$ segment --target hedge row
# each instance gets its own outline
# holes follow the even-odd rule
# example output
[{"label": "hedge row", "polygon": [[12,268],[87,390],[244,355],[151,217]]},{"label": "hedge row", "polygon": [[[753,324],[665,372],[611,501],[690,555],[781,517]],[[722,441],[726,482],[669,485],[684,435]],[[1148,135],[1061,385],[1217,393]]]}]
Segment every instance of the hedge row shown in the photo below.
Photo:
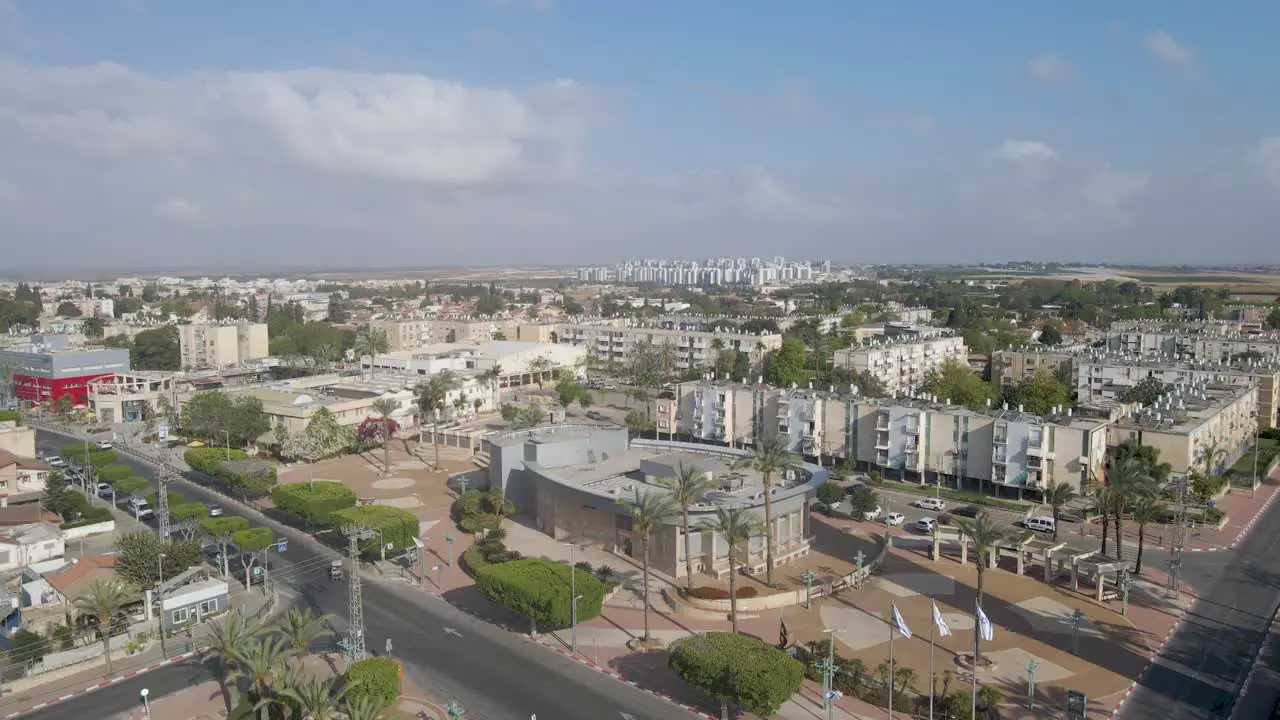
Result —
[{"label": "hedge row", "polygon": [[476,584],[481,593],[490,600],[539,622],[556,627],[568,627],[572,620],[572,606],[570,573],[574,573],[572,584],[581,599],[577,604],[577,618],[580,623],[595,618],[601,613],[605,587],[595,575],[582,569],[544,558],[524,558],[481,567],[476,573]]},{"label": "hedge row", "polygon": [[[728,590],[723,588],[712,586],[698,586],[687,592],[690,596],[698,599],[711,600],[726,600],[730,598],[730,594]],[[740,587],[736,589],[736,597],[739,599],[756,597],[758,594],[757,588],[750,586]]]}]

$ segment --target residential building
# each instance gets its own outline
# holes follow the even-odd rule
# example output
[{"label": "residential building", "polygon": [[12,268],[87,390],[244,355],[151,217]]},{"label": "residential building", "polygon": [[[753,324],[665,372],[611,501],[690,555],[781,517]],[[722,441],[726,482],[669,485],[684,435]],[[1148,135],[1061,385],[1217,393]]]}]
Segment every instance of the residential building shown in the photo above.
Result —
[{"label": "residential building", "polygon": [[1114,330],[1106,336],[1106,349],[1131,355],[1174,360],[1220,363],[1230,363],[1256,355],[1264,358],[1280,356],[1280,332],[1244,333],[1217,324],[1203,326],[1190,331],[1159,326],[1138,326],[1130,329]]},{"label": "residential building", "polygon": [[998,387],[1021,382],[1033,377],[1039,372],[1045,372],[1058,377],[1074,378],[1076,353],[1071,351],[1041,347],[1033,348],[1013,348],[996,351],[991,357],[990,376],[992,380]]},{"label": "residential building", "polygon": [[[717,483],[689,508],[694,527],[721,507],[745,507],[763,517],[764,489],[759,472],[737,466],[745,451],[696,444],[629,439],[625,428],[601,425],[555,425],[495,436],[486,441],[490,462],[487,472],[490,487],[499,487],[520,507],[529,509],[537,529],[559,540],[570,540],[637,560],[642,547],[632,531],[628,501],[646,493],[669,494],[661,480],[675,475],[681,466],[697,468]],[[787,564],[807,555],[811,546],[808,506],[829,472],[810,463],[795,463],[774,478],[772,497],[773,522],[769,532],[776,534],[775,566]],[[685,577],[683,530],[679,520],[672,519],[651,534],[649,565],[655,571],[672,578]],[[723,578],[728,572],[728,547],[715,532],[695,528],[692,559],[695,573]],[[740,565],[749,574],[760,574],[766,570],[764,536],[751,539]]]},{"label": "residential building", "polygon": [[267,357],[269,353],[268,329],[265,323],[210,324],[205,322],[179,325],[180,360],[182,369],[212,369],[242,365],[250,361]]},{"label": "residential building", "polygon": [[587,348],[567,345],[514,341],[494,341],[474,342],[463,342],[427,345],[411,351],[396,351],[361,358],[361,367],[364,372],[374,376],[388,372],[424,376],[429,376],[447,370],[457,375],[479,375],[497,366],[502,374],[499,380],[500,387],[518,387],[549,380],[557,368],[567,369],[571,373],[576,373],[587,357]]},{"label": "residential building", "polygon": [[1278,402],[1280,398],[1280,357],[1270,357],[1260,361],[1220,363],[1181,362],[1114,353],[1094,352],[1076,358],[1077,366],[1075,384],[1078,398],[1082,403],[1118,399],[1124,392],[1148,378],[1154,378],[1169,386],[1192,383],[1245,386],[1256,385],[1258,393],[1258,427],[1263,430],[1275,427],[1280,422]]},{"label": "residential building", "polygon": [[872,340],[869,344],[842,349],[835,352],[833,361],[836,366],[851,372],[866,373],[880,381],[888,393],[910,392],[922,385],[930,372],[950,361],[968,364],[968,352],[962,337],[952,335],[945,331],[926,328],[907,327],[889,322],[883,340]]},{"label": "residential building", "polygon": [[69,396],[74,404],[81,405],[87,403],[88,381],[130,370],[129,350],[121,348],[88,348],[71,346],[66,335],[37,335],[30,344],[0,349],[0,366],[13,365],[13,391],[20,400],[43,404],[55,402],[64,396]]},{"label": "residential building", "polygon": [[1258,389],[1252,385],[1244,386],[1192,381],[1185,384],[1174,385],[1158,402],[1133,415],[1112,423],[1109,432],[1109,444],[1116,445],[1127,440],[1134,440],[1159,451],[1159,461],[1170,463],[1172,475],[1178,476],[1203,466],[1203,454],[1206,448],[1216,448],[1225,452],[1212,470],[1219,472],[1230,465],[1248,448],[1252,446],[1257,428],[1255,415],[1258,411]]},{"label": "residential building", "polygon": [[664,392],[655,402],[655,425],[658,434],[677,435],[703,441],[717,442],[732,446],[752,444],[766,433],[760,419],[766,416],[765,407],[770,404],[776,405],[777,390],[764,385],[753,385],[704,379],[699,381],[680,383],[674,388]]},{"label": "residential building", "polygon": [[603,323],[566,323],[558,326],[555,339],[557,343],[585,347],[590,356],[600,361],[625,363],[636,346],[649,345],[661,352],[668,353],[673,369],[688,369],[713,366],[721,350],[732,350],[746,353],[753,367],[758,366],[766,354],[782,346],[781,334],[765,333],[760,334],[700,331],[651,327],[633,327],[610,324]]},{"label": "residential building", "polygon": [[35,430],[30,427],[17,425],[14,421],[0,421],[0,451],[6,451],[20,457],[28,458],[37,456],[35,437]]},{"label": "residential building", "polygon": [[155,371],[130,371],[94,379],[88,383],[87,404],[99,421],[107,424],[142,421],[148,407],[155,413],[164,401],[172,404],[177,388],[177,378],[174,373]]},{"label": "residential building", "polygon": [[550,342],[555,326],[551,324],[528,323],[511,320],[433,319],[376,320],[370,324],[385,333],[389,352],[415,351],[425,346],[444,343],[479,343],[497,339],[527,342]]},{"label": "residential building", "polygon": [[6,502],[36,501],[42,494],[48,475],[52,470],[49,466],[33,458],[20,456],[5,450],[0,450],[0,497]]},{"label": "residential building", "polygon": [[64,534],[57,526],[49,522],[40,522],[7,528],[0,532],[0,572],[10,571],[63,556],[65,552]]},{"label": "residential building", "polygon": [[[40,599],[40,604],[48,604],[52,603],[69,605],[95,581],[109,582],[118,579],[114,569],[116,558],[114,554],[82,556],[43,575],[44,583],[32,583],[32,592],[28,593],[28,589],[24,583],[24,601]],[[52,598],[47,594],[52,589]]]}]

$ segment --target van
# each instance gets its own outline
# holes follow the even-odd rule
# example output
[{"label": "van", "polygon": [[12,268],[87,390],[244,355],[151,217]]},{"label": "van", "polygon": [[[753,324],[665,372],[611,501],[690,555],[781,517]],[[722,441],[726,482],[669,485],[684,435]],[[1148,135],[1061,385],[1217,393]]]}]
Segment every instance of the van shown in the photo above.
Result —
[{"label": "van", "polygon": [[152,517],[154,513],[150,505],[145,499],[139,498],[131,498],[129,504],[129,509],[134,513],[136,518],[140,519],[144,519]]},{"label": "van", "polygon": [[1023,523],[1024,528],[1034,531],[1044,533],[1053,533],[1056,528],[1055,520],[1051,517],[1032,517],[1026,519]]}]

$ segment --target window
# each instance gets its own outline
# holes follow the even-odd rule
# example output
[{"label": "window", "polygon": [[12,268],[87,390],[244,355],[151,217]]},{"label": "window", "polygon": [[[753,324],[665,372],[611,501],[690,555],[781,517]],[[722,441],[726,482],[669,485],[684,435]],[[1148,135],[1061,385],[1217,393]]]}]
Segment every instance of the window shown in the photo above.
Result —
[{"label": "window", "polygon": [[200,616],[211,614],[218,610],[218,606],[217,599],[215,598],[204,601],[199,604],[199,614]]},{"label": "window", "polygon": [[179,624],[186,623],[189,618],[189,608],[180,608],[172,611],[172,624]]}]

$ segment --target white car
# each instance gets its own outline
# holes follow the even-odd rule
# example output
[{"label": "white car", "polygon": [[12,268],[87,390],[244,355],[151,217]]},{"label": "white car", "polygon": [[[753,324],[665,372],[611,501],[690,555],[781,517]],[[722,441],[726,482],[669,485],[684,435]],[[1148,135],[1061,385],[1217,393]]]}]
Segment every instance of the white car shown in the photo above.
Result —
[{"label": "white car", "polygon": [[62,468],[66,467],[66,462],[59,456],[53,455],[48,457],[45,461],[50,467],[57,468]]},{"label": "white car", "polygon": [[882,511],[881,507],[877,506],[872,510],[863,512],[864,520],[868,522],[873,521],[881,515]]},{"label": "white car", "polygon": [[886,526],[901,526],[905,521],[905,517],[902,513],[896,512],[890,512],[885,516],[884,521]]},{"label": "white car", "polygon": [[96,448],[103,450],[109,450],[113,448],[112,442],[108,440],[101,440],[96,443]]},{"label": "white car", "polygon": [[946,504],[941,498],[923,498],[916,502],[916,507],[936,512],[944,509]]},{"label": "white car", "polygon": [[916,531],[922,533],[929,534],[933,533],[936,526],[936,521],[932,518],[922,518],[915,522],[913,526]]}]

